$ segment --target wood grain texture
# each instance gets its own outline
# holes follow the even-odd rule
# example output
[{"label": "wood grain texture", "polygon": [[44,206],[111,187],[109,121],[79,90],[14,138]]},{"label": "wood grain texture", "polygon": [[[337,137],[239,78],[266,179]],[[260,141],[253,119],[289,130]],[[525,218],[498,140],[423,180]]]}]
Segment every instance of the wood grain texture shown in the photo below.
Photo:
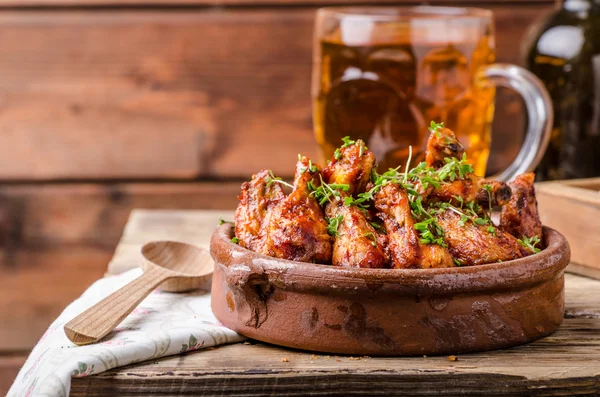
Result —
[{"label": "wood grain texture", "polygon": [[[257,343],[236,344],[117,369],[95,376],[73,379],[71,396],[95,396],[115,394],[126,396],[135,396],[150,393],[161,396],[179,396],[192,394],[244,396],[269,395],[321,395],[325,396],[370,395],[453,395],[556,396],[600,393],[600,306],[596,298],[600,292],[600,282],[574,275],[566,275],[566,319],[558,332],[547,338],[515,348],[484,353],[460,355],[455,362],[446,357],[400,358],[377,358],[319,355]],[[133,213],[112,263],[118,263],[121,257],[131,255],[139,249],[139,241],[155,233],[158,238],[168,228],[173,238],[189,238],[189,231],[206,227],[211,216],[216,219],[217,214],[194,211],[148,211],[140,210]],[[112,267],[118,272],[126,269]]]},{"label": "wood grain texture", "polygon": [[[312,156],[316,153],[311,124],[310,83],[314,7],[272,9],[110,10],[56,10],[50,13],[37,11],[5,11],[0,14],[0,101],[2,108],[0,115],[0,157],[0,180],[48,180],[65,179],[246,177],[262,168],[272,168],[277,173],[290,176],[297,152]],[[527,27],[549,9],[548,3],[521,5],[495,5],[498,61],[519,62],[519,45]],[[495,132],[507,145],[520,139],[513,122],[521,114],[518,105],[507,114],[500,111]]]},{"label": "wood grain texture", "polygon": [[[226,183],[154,184],[141,183],[112,184],[18,185],[0,187],[0,272],[0,351],[25,351],[30,349],[65,306],[78,296],[95,280],[103,275],[131,211],[134,207],[149,208],[185,208],[192,209],[209,208],[235,209],[241,182]],[[215,219],[211,217],[212,227],[216,226],[219,216],[232,220],[230,212],[224,212]]]},{"label": "wood grain texture", "polygon": [[6,356],[0,356],[0,395],[6,395],[9,389],[17,375],[20,369],[24,363],[27,357],[26,355],[10,355]]},{"label": "wood grain texture", "polygon": [[[252,6],[263,6],[267,5],[271,6],[294,5],[314,5],[321,6],[354,4],[358,5],[371,4],[389,4],[393,5],[418,4],[418,1],[410,0],[306,0],[300,1],[296,0],[0,0],[0,7],[38,7],[43,6],[47,7],[76,6],[147,6],[151,5],[156,6],[231,6],[239,5]],[[552,0],[486,0],[477,5],[479,7],[490,4],[507,3],[534,3],[553,4]],[[473,0],[434,0],[428,2],[429,4],[456,5],[464,4],[469,5],[473,4]]]},{"label": "wood grain texture", "polygon": [[234,209],[237,205],[237,196],[240,191],[241,182],[220,183],[216,182],[204,182],[200,183],[136,183],[92,184],[6,185],[0,186],[0,247],[5,254],[9,255],[10,251],[23,248],[66,244],[99,246],[112,251],[118,242],[132,208],[164,209]]},{"label": "wood grain texture", "polygon": [[597,319],[567,319],[557,333],[540,341],[512,349],[483,353],[457,356],[457,361],[449,361],[447,357],[397,358],[374,358],[318,355],[261,344],[238,344],[210,349],[180,357],[174,357],[113,370],[96,376],[73,379],[71,396],[96,396],[114,394],[125,396],[138,396],[151,391],[159,396],[180,396],[188,394],[243,396],[271,395],[288,396],[320,395],[325,396],[370,395],[428,396],[440,394],[453,396],[464,395],[495,396],[555,396],[592,395],[600,391],[598,372],[599,339],[590,335],[600,329]]},{"label": "wood grain texture", "polygon": [[55,318],[94,281],[103,276],[106,264],[110,260],[111,252],[97,247],[60,245],[46,248],[12,250],[8,254],[4,251],[0,256],[0,269],[2,273],[0,280],[0,352],[25,352],[30,350]]},{"label": "wood grain texture", "polygon": [[600,178],[593,178],[585,180],[581,180],[546,182],[536,184],[537,199],[543,223],[563,233],[570,243],[572,261],[577,265],[569,267],[571,271],[590,277],[600,278],[600,222],[596,221],[600,218]]}]

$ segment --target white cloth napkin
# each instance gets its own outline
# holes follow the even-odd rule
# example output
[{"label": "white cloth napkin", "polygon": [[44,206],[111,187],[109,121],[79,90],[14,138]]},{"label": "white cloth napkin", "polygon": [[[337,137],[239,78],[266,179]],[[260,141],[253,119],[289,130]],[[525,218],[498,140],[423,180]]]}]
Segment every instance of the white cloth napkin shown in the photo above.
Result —
[{"label": "white cloth napkin", "polygon": [[34,348],[9,391],[7,397],[27,397],[34,396],[65,397],[69,395],[71,377],[81,377],[99,373],[109,369],[133,363],[218,345],[240,341],[245,338],[221,325],[212,313],[210,305],[210,291],[200,290],[189,293],[173,293],[154,291],[110,334],[101,343],[78,347],[68,340],[63,330],[64,324],[86,309],[135,278],[141,275],[141,269],[134,269],[120,275],[108,277],[95,282],[82,296],[68,306],[51,325]]}]

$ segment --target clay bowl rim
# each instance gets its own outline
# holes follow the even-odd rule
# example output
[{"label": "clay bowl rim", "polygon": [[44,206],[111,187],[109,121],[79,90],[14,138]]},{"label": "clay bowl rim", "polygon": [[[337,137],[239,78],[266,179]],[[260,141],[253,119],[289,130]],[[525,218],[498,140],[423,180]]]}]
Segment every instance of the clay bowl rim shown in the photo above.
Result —
[{"label": "clay bowl rim", "polygon": [[559,232],[549,227],[543,226],[543,239],[545,247],[540,253],[509,261],[472,266],[432,269],[380,269],[339,267],[280,259],[260,254],[242,247],[231,241],[233,234],[233,224],[225,223],[217,228],[211,237],[210,252],[217,266],[228,268],[229,272],[242,274],[246,277],[258,276],[267,277],[271,283],[293,290],[308,290],[324,292],[333,292],[356,291],[360,289],[386,289],[394,292],[420,296],[443,295],[471,292],[494,291],[523,288],[553,279],[561,274],[570,261],[570,249],[566,238]]}]

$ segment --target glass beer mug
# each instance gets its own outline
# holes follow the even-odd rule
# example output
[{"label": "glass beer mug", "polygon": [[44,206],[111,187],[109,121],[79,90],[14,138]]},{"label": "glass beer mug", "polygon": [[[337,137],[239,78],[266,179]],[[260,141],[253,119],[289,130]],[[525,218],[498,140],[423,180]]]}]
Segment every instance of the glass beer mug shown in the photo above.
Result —
[{"label": "glass beer mug", "polygon": [[533,74],[515,65],[495,64],[494,31],[491,11],[480,9],[424,6],[409,8],[383,7],[335,7],[318,9],[315,30],[312,94],[315,135],[325,160],[330,158],[344,136],[363,140],[378,158],[380,171],[406,163],[410,145],[413,151],[413,164],[423,160],[430,121],[444,122],[446,127],[454,130],[466,149],[468,158],[477,174],[484,176],[491,143],[491,124],[494,108],[495,86],[511,87],[522,95],[528,112],[528,129],[523,146],[513,163],[496,178],[508,181],[518,174],[535,169],[548,143],[552,118],[551,102],[543,85]]}]

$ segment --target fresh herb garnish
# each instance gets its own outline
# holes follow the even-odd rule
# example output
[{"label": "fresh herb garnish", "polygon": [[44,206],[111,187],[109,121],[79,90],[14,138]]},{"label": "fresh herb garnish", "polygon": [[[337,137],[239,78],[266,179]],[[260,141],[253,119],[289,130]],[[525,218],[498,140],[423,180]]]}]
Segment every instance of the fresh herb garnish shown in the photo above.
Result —
[{"label": "fresh herb garnish", "polygon": [[[350,196],[344,197],[344,206],[355,206],[364,211],[369,208],[371,202],[382,187],[389,183],[394,183],[399,185],[407,191],[412,215],[415,221],[414,227],[419,233],[421,242],[425,244],[435,243],[445,247],[444,232],[437,222],[435,215],[449,209],[459,213],[461,217],[458,223],[462,225],[470,221],[477,225],[483,226],[488,225],[487,230],[492,233],[496,231],[488,217],[478,215],[483,212],[480,206],[474,202],[466,203],[462,197],[454,196],[458,208],[448,203],[435,203],[426,208],[424,206],[422,192],[430,187],[436,189],[447,183],[468,178],[470,174],[474,172],[471,165],[467,163],[465,153],[460,159],[454,158],[445,158],[443,166],[437,169],[428,166],[426,162],[422,162],[410,169],[412,157],[412,147],[409,145],[409,155],[403,172],[399,172],[399,167],[380,174],[373,170],[371,176],[372,187],[367,191],[359,194],[354,197]],[[361,141],[355,141],[345,136],[342,147],[334,152],[334,158],[339,159],[342,149],[355,144],[361,144]],[[444,128],[444,123],[436,123],[432,121],[429,127],[430,131],[436,133],[439,138],[439,131]],[[319,200],[321,204],[327,201],[332,194],[330,193]]]},{"label": "fresh herb garnish", "polygon": [[[307,171],[314,173],[318,171],[318,167],[315,165],[313,165],[312,160],[309,160],[308,162],[308,166],[301,169],[300,168],[300,173],[303,173]],[[301,160],[301,157],[299,157],[299,160]]]},{"label": "fresh herb garnish", "polygon": [[375,247],[377,246],[377,240],[376,235],[372,232],[368,232],[364,234],[364,238],[365,237],[370,240],[371,240],[371,244]]},{"label": "fresh herb garnish", "polygon": [[539,236],[534,236],[530,238],[524,235],[522,239],[518,239],[518,241],[521,245],[529,250],[534,253],[537,253],[541,251],[541,249],[535,246],[541,243]]},{"label": "fresh herb garnish", "polygon": [[459,260],[455,258],[453,258],[453,260],[454,264],[458,267],[463,266],[463,263]]},{"label": "fresh herb garnish", "polygon": [[370,225],[376,230],[381,233],[386,234],[386,230],[384,226],[379,224],[375,222],[370,222]]},{"label": "fresh herb garnish", "polygon": [[[366,210],[369,206],[368,202],[374,200],[375,194],[384,186],[389,182],[392,181],[398,182],[401,175],[398,171],[399,167],[395,169],[390,169],[382,174],[379,174],[373,170],[371,177],[373,187],[368,191],[358,194],[356,198],[352,197],[346,197],[343,203],[347,206],[356,206],[362,210]],[[412,188],[412,186],[406,186],[406,188]]]},{"label": "fresh herb garnish", "polygon": [[227,221],[221,218],[219,218],[219,226],[224,224],[225,223],[234,223],[231,221]]},{"label": "fresh herb garnish", "polygon": [[346,136],[342,138],[343,144],[341,147],[341,149],[348,147],[355,144],[356,142],[355,140],[351,140],[349,136]]},{"label": "fresh herb garnish", "polygon": [[325,218],[328,223],[327,229],[328,233],[332,236],[339,236],[338,230],[339,226],[343,219],[343,215],[341,215],[331,218]]},{"label": "fresh herb garnish", "polygon": [[440,138],[440,134],[439,132],[443,127],[444,129],[444,122],[438,123],[433,122],[435,121],[431,121],[429,128],[429,130],[430,132],[435,133],[437,138]]},{"label": "fresh herb garnish", "polygon": [[269,187],[274,183],[279,183],[288,187],[293,188],[295,187],[291,184],[284,181],[279,177],[275,177],[271,169],[269,173],[269,174],[265,180],[267,183],[267,187]]},{"label": "fresh herb garnish", "polygon": [[231,238],[231,240],[234,244],[238,244],[239,242],[239,238],[238,238],[234,236],[234,237]]},{"label": "fresh herb garnish", "polygon": [[324,182],[321,175],[320,176],[321,185],[317,187],[310,181],[307,185],[311,192],[310,194],[318,201],[320,205],[324,205],[327,202],[332,202],[331,196],[337,198],[341,197],[341,191],[348,191],[350,187],[348,184],[328,184]]},{"label": "fresh herb garnish", "polygon": [[405,170],[403,183],[407,184],[407,179],[410,165],[412,158],[412,146],[409,146],[409,154],[406,165],[405,166]]},{"label": "fresh herb garnish", "polygon": [[487,192],[488,196],[488,201],[489,211],[490,217],[492,213],[492,192],[491,194],[492,189],[492,185],[488,184],[484,184],[483,187],[483,189]]},{"label": "fresh herb garnish", "polygon": [[450,181],[461,180],[466,178],[467,174],[473,173],[474,171],[471,165],[467,163],[466,154],[464,152],[460,160],[456,158],[444,158],[445,165],[440,168],[437,171],[438,180],[441,182]]},{"label": "fresh herb garnish", "polygon": [[[488,217],[479,215],[482,211],[480,206],[474,202],[469,202],[463,207],[458,208],[450,203],[445,202],[435,203],[439,210],[440,213],[446,210],[449,210],[454,212],[460,216],[460,219],[457,224],[462,227],[469,221],[476,225],[483,226],[488,225],[487,231],[491,233],[495,233],[495,229],[491,221]],[[464,204],[462,200],[460,204]]]},{"label": "fresh herb garnish", "polygon": [[346,137],[342,138],[343,143],[341,147],[334,152],[334,157],[337,161],[341,156],[341,152],[340,149],[343,149],[353,145],[355,145],[359,146],[359,157],[362,157],[364,150],[368,149],[365,145],[361,140],[353,140],[348,136],[344,136]]},{"label": "fresh herb garnish", "polygon": [[431,218],[425,220],[414,224],[414,229],[420,233],[420,242],[424,244],[437,244],[443,247],[448,247],[444,240],[444,232],[443,230],[432,216]]}]

